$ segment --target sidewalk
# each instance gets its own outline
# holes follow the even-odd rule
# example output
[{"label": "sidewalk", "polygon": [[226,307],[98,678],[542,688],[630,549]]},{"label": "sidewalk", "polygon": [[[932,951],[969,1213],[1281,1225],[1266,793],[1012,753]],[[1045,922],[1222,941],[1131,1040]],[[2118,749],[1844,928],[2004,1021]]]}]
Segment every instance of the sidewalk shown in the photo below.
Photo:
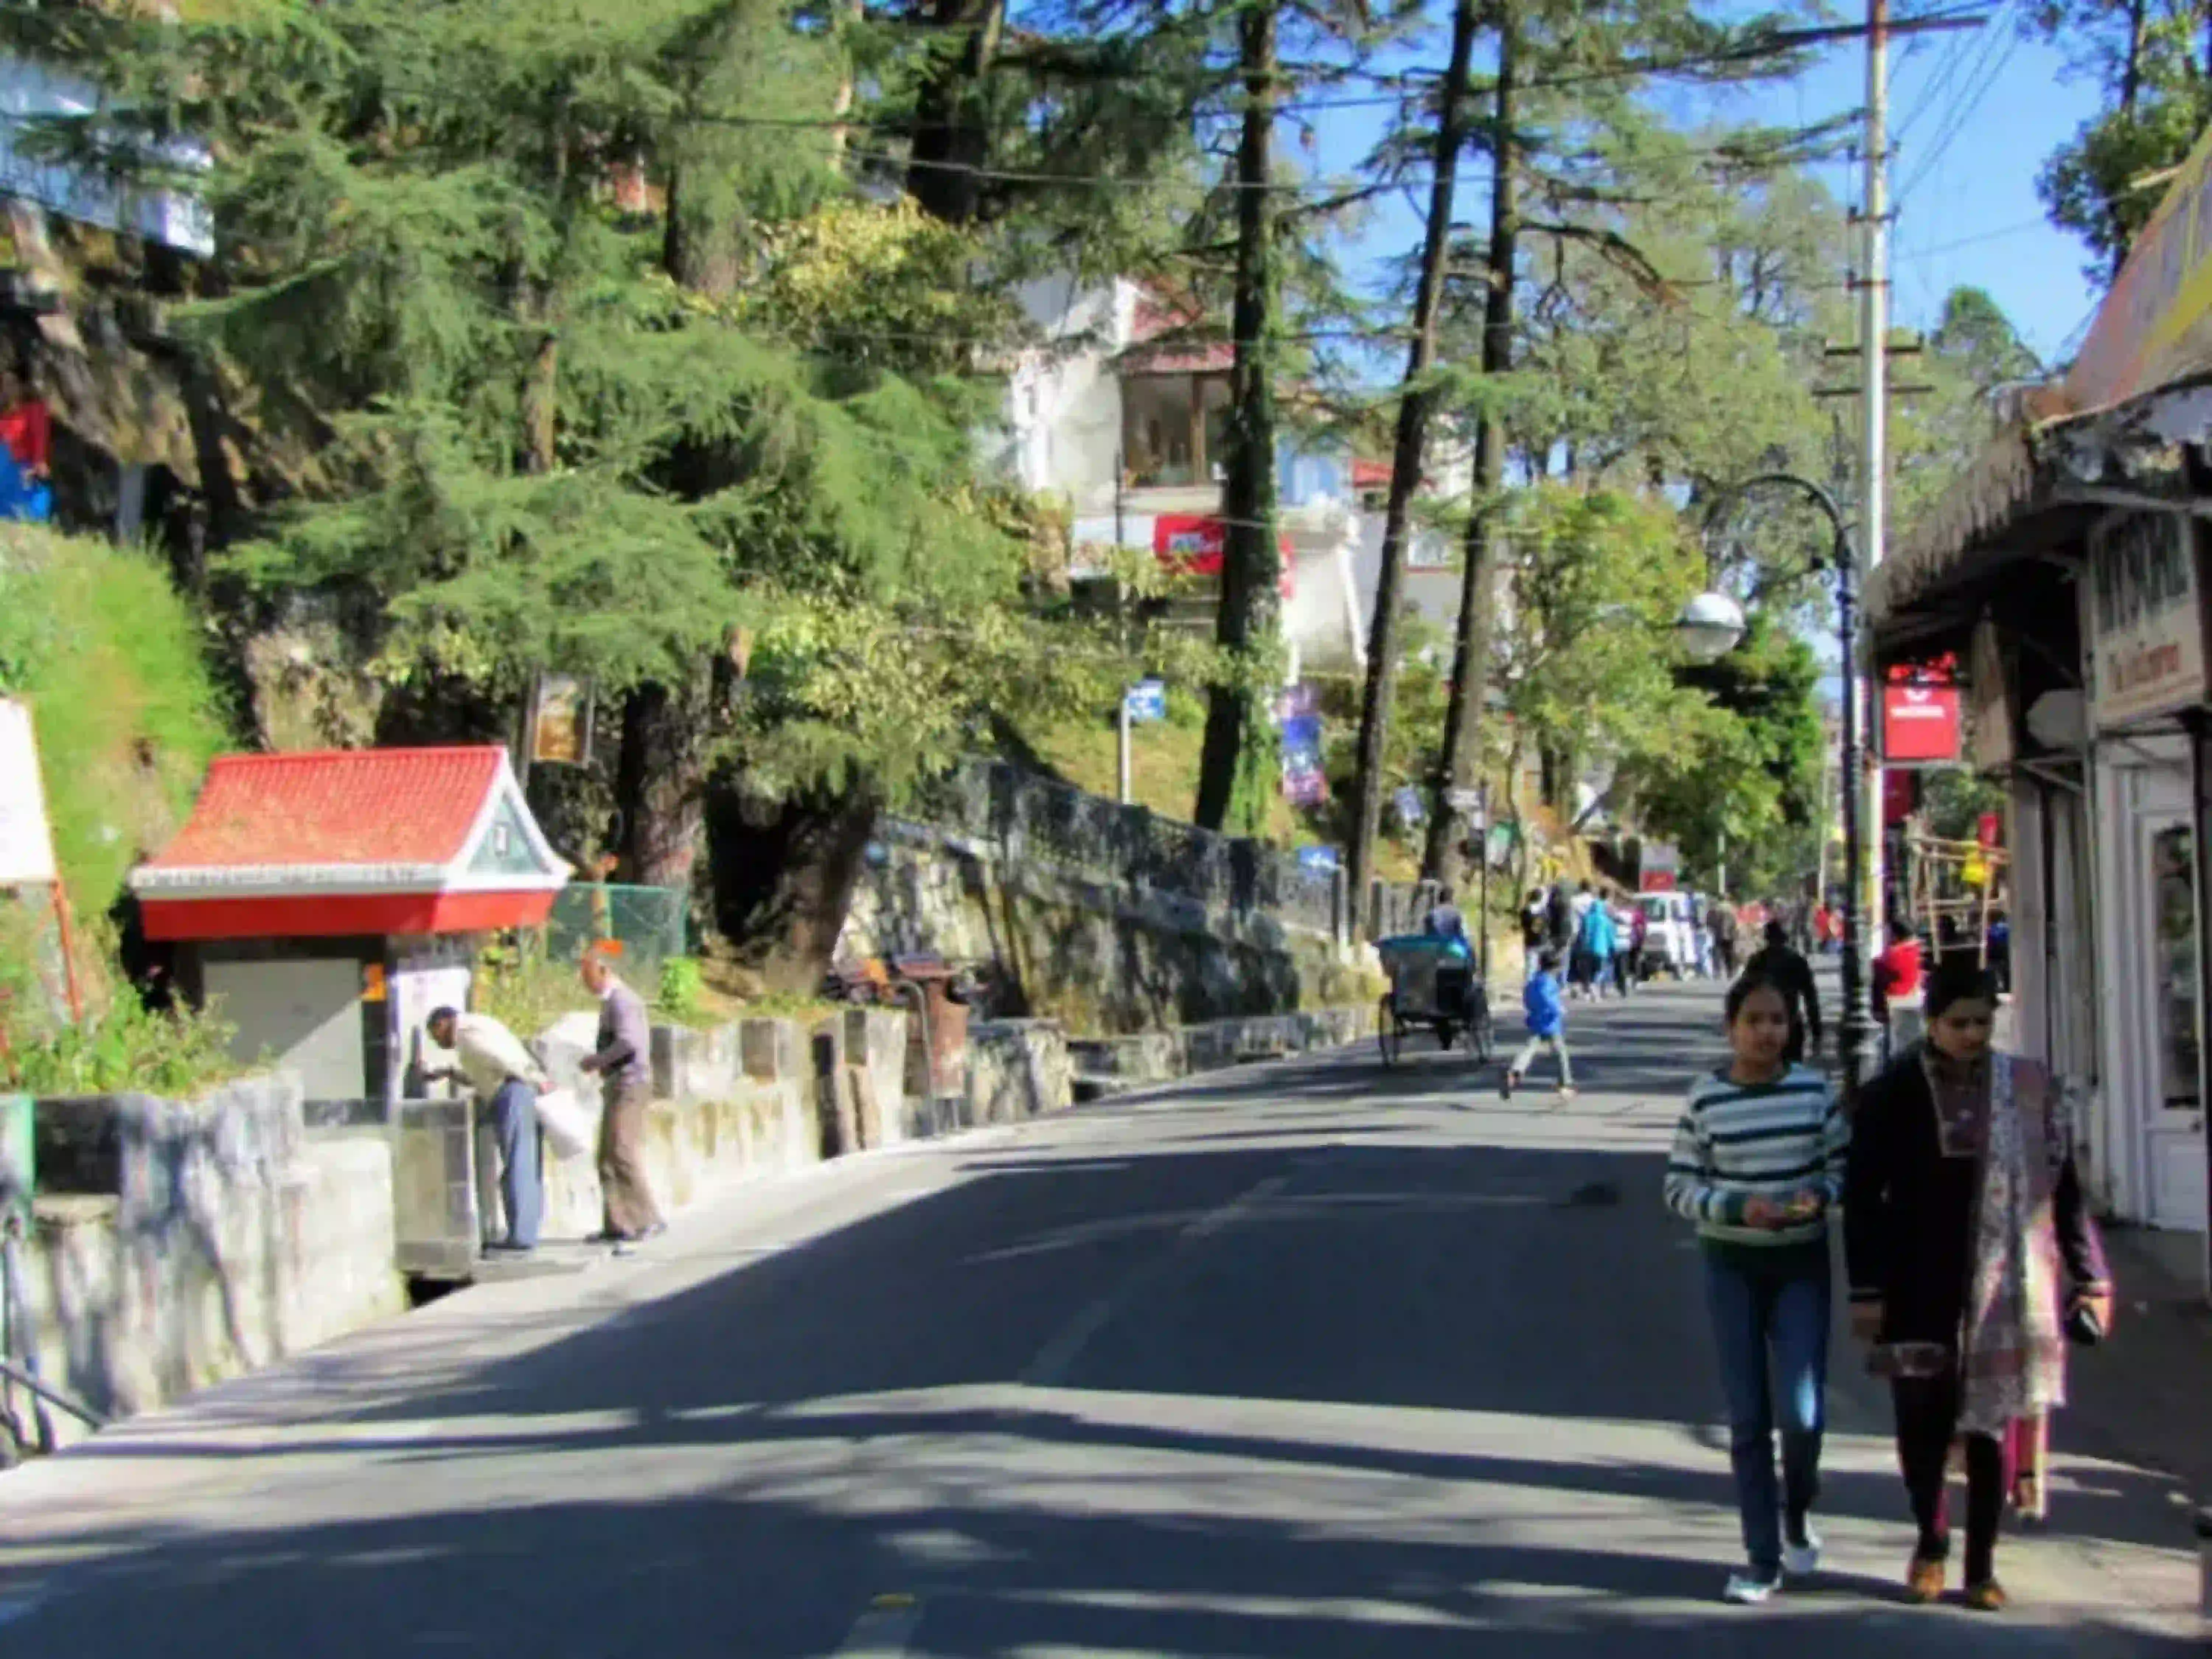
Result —
[{"label": "sidewalk", "polygon": [[2053,1437],[2057,1448],[2154,1470],[2171,1481],[2176,1548],[2190,1544],[2191,1512],[2197,1504],[2212,1502],[2212,1310],[2204,1298],[2200,1236],[2107,1225],[2106,1249],[2118,1291],[2114,1331],[2106,1345],[2074,1353],[2069,1407],[2054,1419]]}]

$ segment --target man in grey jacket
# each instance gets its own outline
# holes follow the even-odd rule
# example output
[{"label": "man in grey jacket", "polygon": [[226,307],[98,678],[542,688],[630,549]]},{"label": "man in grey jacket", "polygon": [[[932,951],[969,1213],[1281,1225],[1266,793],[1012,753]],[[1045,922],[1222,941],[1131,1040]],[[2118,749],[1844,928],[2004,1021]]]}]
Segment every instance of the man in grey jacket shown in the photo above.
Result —
[{"label": "man in grey jacket", "polygon": [[602,1003],[594,1054],[581,1060],[581,1070],[602,1078],[605,1104],[596,1156],[602,1186],[604,1227],[595,1242],[631,1244],[660,1233],[665,1225],[647,1184],[642,1154],[645,1117],[651,1097],[650,1021],[643,1000],[616,975],[608,954],[596,948],[586,955],[580,969],[584,984]]}]

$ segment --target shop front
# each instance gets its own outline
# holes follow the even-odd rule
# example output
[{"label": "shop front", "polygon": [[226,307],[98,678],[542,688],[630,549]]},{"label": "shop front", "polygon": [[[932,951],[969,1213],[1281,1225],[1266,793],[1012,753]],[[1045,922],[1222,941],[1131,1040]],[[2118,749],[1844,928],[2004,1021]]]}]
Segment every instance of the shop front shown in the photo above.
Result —
[{"label": "shop front", "polygon": [[2115,508],[2102,518],[2086,540],[2081,601],[2087,650],[2086,702],[2095,758],[2098,890],[2112,896],[2098,933],[2099,953],[2113,966],[2103,1060],[2114,1103],[2109,1149],[2112,1206],[2118,1214],[2157,1227],[2202,1231],[2207,1224],[2207,1192],[2200,957],[2202,828],[2194,804],[2198,731],[2207,694],[2202,522],[2188,511]]}]

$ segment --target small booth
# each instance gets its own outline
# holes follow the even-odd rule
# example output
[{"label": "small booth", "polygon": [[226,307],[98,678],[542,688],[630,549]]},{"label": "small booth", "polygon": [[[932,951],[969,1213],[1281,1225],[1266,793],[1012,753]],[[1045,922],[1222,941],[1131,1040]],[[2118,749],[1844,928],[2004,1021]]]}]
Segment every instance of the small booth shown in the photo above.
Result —
[{"label": "small booth", "polygon": [[424,1021],[437,1006],[466,1007],[477,938],[491,931],[544,925],[568,873],[532,817],[504,748],[483,746],[230,756],[216,760],[188,823],[163,851],[131,876],[147,939],[176,948],[175,983],[197,1003],[218,998],[240,1061],[265,1059],[302,1080],[310,1127],[386,1126],[393,1135],[403,1270],[463,1272],[476,1254],[477,1193],[469,1102],[427,1098]]}]

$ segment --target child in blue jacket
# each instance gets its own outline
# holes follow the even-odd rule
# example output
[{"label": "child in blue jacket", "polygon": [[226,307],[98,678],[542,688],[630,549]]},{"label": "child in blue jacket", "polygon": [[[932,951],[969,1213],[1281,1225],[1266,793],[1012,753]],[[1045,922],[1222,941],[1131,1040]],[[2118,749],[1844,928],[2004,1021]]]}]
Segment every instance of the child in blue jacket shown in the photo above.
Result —
[{"label": "child in blue jacket", "polygon": [[1560,1077],[1559,1097],[1563,1101],[1574,1097],[1571,1058],[1565,1038],[1565,1000],[1560,981],[1559,951],[1548,948],[1541,953],[1538,973],[1530,979],[1524,991],[1523,1000],[1529,1038],[1501,1081],[1501,1097],[1510,1100],[1540,1048],[1547,1046],[1558,1063]]}]

